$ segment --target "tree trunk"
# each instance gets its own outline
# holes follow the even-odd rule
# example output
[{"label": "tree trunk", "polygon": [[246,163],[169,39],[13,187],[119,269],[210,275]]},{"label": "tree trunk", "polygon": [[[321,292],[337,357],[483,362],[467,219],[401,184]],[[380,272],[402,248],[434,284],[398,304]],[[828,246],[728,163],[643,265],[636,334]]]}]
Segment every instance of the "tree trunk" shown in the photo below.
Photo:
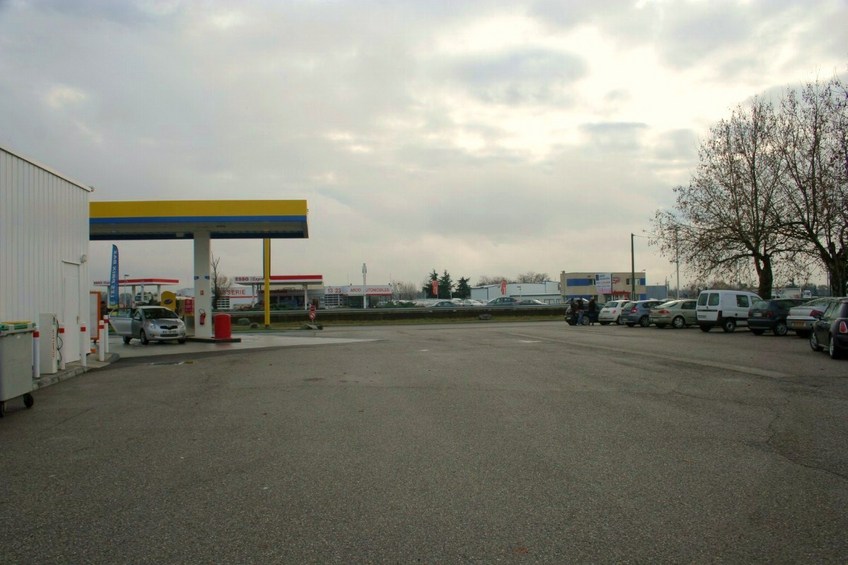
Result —
[{"label": "tree trunk", "polygon": [[827,265],[830,278],[830,285],[831,295],[839,297],[845,296],[848,291],[848,258],[845,257],[846,253],[838,253],[834,259],[832,264]]},{"label": "tree trunk", "polygon": [[771,298],[773,287],[773,272],[771,258],[767,255],[763,256],[758,256],[755,260],[755,265],[759,280],[758,290],[758,294],[761,298],[766,299]]}]

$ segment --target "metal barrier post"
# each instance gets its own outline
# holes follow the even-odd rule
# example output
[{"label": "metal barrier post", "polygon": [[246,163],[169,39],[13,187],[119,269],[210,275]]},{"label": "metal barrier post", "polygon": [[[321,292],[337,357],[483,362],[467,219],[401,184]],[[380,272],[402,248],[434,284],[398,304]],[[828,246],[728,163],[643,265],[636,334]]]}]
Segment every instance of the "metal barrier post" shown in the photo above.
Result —
[{"label": "metal barrier post", "polygon": [[104,353],[105,345],[105,333],[104,324],[103,320],[98,320],[98,361],[102,362],[105,361],[105,351]]},{"label": "metal barrier post", "polygon": [[36,379],[40,377],[40,334],[37,324],[33,334],[33,378]]},{"label": "metal barrier post", "polygon": [[65,362],[64,355],[62,355],[62,351],[64,344],[64,337],[65,329],[63,325],[59,325],[58,331],[59,337],[59,341],[61,342],[61,346],[58,347],[59,357],[60,357],[59,370],[65,370]]},{"label": "metal barrier post", "polygon": [[87,356],[90,350],[90,340],[86,330],[86,326],[84,324],[80,326],[80,343],[81,363],[83,368],[87,367]]}]

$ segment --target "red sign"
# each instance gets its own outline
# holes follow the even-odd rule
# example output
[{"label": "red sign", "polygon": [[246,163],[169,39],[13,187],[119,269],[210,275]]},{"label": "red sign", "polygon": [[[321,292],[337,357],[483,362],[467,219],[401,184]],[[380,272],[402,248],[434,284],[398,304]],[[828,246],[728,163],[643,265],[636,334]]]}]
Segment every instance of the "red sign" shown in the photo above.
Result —
[{"label": "red sign", "polygon": [[437,280],[433,280],[431,284],[431,289],[434,296],[438,297],[438,282]]},{"label": "red sign", "polygon": [[314,322],[316,315],[316,309],[314,304],[313,304],[311,305],[310,306],[309,315],[309,319]]},{"label": "red sign", "polygon": [[504,296],[506,294],[507,284],[506,280],[502,280],[501,285],[501,292]]}]

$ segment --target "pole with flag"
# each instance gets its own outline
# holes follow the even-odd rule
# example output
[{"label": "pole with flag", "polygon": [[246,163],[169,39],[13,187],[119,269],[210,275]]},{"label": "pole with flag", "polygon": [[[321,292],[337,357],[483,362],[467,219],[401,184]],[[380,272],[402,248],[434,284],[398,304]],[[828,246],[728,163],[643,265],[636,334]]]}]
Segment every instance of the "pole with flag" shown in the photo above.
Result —
[{"label": "pole with flag", "polygon": [[117,307],[119,304],[119,252],[117,246],[113,244],[112,247],[112,256],[110,273],[109,292],[109,297],[108,301],[110,307]]}]

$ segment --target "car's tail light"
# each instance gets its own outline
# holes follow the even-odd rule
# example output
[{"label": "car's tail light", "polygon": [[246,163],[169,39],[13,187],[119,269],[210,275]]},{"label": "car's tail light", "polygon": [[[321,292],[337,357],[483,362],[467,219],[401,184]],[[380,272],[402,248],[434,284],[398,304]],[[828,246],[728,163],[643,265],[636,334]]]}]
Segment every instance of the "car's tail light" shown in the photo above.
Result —
[{"label": "car's tail light", "polygon": [[632,313],[636,313],[638,311],[638,307],[637,306],[633,306],[630,311]]},{"label": "car's tail light", "polygon": [[840,321],[838,325],[838,333],[843,334],[848,334],[848,322],[844,321]]},{"label": "car's tail light", "polygon": [[814,309],[810,312],[809,316],[814,317],[822,316],[823,312],[818,310]]},{"label": "car's tail light", "polygon": [[658,314],[666,315],[670,314],[670,311],[666,309],[661,309],[655,312]]},{"label": "car's tail light", "polygon": [[765,311],[764,313],[764,317],[768,318],[772,318],[774,317],[774,313],[771,311]]}]

